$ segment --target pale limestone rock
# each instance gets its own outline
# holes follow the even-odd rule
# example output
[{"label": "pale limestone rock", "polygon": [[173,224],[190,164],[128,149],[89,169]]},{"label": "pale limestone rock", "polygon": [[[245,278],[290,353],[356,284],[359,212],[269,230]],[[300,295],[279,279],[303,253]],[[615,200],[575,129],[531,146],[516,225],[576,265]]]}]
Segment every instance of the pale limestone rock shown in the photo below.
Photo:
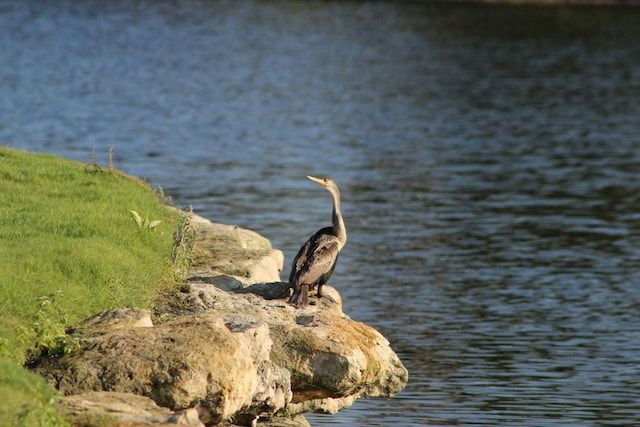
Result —
[{"label": "pale limestone rock", "polygon": [[60,399],[60,409],[70,421],[82,420],[85,426],[93,421],[97,425],[105,425],[108,420],[113,424],[126,423],[127,426],[142,425],[152,425],[157,424],[204,427],[198,416],[197,411],[192,408],[175,412],[158,406],[150,398],[127,393],[101,392],[91,392],[87,393],[67,396]]},{"label": "pale limestone rock", "polygon": [[341,410],[349,408],[360,396],[355,395],[338,398],[327,398],[311,399],[289,404],[288,410],[294,413],[307,413],[311,412],[315,413],[334,414]]},{"label": "pale limestone rock", "polygon": [[191,271],[192,276],[210,277],[222,274],[235,278],[245,286],[256,283],[273,282],[279,281],[284,259],[282,252],[272,248],[269,240],[253,231],[234,226],[213,223],[209,220],[194,214],[191,223],[195,231],[195,261]]},{"label": "pale limestone rock", "polygon": [[[349,406],[359,397],[372,396],[389,397],[401,390],[407,382],[407,371],[384,337],[373,328],[350,319],[342,313],[340,305],[336,302],[324,297],[305,309],[298,309],[281,300],[268,300],[247,292],[236,294],[226,292],[210,284],[192,283],[186,286],[179,298],[183,301],[176,305],[181,308],[173,314],[179,314],[181,310],[220,315],[228,326],[241,319],[250,319],[254,322],[262,321],[268,325],[273,345],[271,349],[271,360],[291,373],[292,401],[287,407],[287,413],[316,412],[332,413]],[[342,301],[334,288],[326,285],[327,295],[333,295],[332,300]],[[244,289],[256,288],[270,295],[269,286],[256,286]]]},{"label": "pale limestone rock", "polygon": [[79,350],[65,356],[43,359],[35,369],[66,394],[74,395],[94,391],[126,392],[146,396],[180,414],[198,414],[200,420],[209,426],[222,421],[250,426],[257,420],[267,426],[309,426],[300,414],[295,419],[276,417],[280,411],[293,415],[308,412],[334,413],[349,406],[360,397],[389,397],[400,391],[407,383],[407,371],[384,337],[373,328],[352,320],[342,312],[342,298],[332,286],[324,286],[324,298],[311,298],[313,304],[300,310],[286,303],[289,294],[288,283],[280,282],[279,273],[282,268],[282,253],[272,249],[268,240],[249,230],[212,223],[195,215],[193,221],[196,237],[197,263],[189,272],[191,278],[179,293],[155,308],[159,323],[154,328],[146,310],[128,309],[111,310],[95,316],[73,334],[79,344]]},{"label": "pale limestone rock", "polygon": [[83,326],[86,330],[93,328],[102,330],[113,329],[117,329],[137,327],[154,327],[150,311],[144,309],[132,308],[119,308],[106,311],[98,314],[86,320]]},{"label": "pale limestone rock", "polygon": [[261,420],[257,427],[312,427],[309,423],[304,417],[303,415],[295,415],[297,416],[289,417],[291,416],[274,418],[269,420]]},{"label": "pale limestone rock", "polygon": [[[138,328],[110,330],[100,334],[82,335],[81,329],[76,333],[81,351],[54,359],[45,359],[34,369],[65,394],[75,394],[93,391],[108,391],[139,394],[150,398],[160,405],[176,410],[196,407],[202,422],[209,424],[231,419],[238,413],[259,414],[263,412],[273,413],[285,407],[291,397],[288,372],[267,359],[257,359],[269,354],[271,344],[267,326],[263,323],[245,324],[237,334],[229,330],[220,316],[203,315],[197,317],[189,316],[150,328]],[[261,401],[252,402],[256,394]]]},{"label": "pale limestone rock", "polygon": [[220,246],[215,242],[224,242],[229,246],[242,249],[257,250],[268,250],[272,249],[270,241],[256,232],[236,226],[214,223],[207,219],[198,215],[194,214],[192,218],[191,223],[199,236],[197,240],[208,241],[215,247]]}]

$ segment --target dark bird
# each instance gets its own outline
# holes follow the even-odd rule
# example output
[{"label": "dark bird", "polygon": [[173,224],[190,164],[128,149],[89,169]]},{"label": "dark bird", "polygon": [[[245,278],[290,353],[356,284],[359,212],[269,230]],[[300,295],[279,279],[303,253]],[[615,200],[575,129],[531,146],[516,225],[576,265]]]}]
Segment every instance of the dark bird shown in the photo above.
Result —
[{"label": "dark bird", "polygon": [[289,285],[294,291],[288,302],[299,307],[305,307],[309,304],[308,292],[318,286],[317,296],[322,298],[322,287],[330,278],[335,268],[339,253],[346,242],[347,238],[346,230],[340,208],[340,192],[334,181],[328,178],[317,178],[308,175],[307,178],[323,186],[331,194],[333,201],[332,226],[323,228],[314,234],[300,249],[294,259],[289,277]]}]

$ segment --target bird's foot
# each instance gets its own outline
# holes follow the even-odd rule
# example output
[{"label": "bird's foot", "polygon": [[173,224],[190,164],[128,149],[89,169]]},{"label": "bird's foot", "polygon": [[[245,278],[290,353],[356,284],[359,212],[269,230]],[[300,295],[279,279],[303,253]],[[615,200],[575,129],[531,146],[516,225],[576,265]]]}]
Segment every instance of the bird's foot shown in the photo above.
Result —
[{"label": "bird's foot", "polygon": [[[337,304],[337,301],[332,297],[328,295],[324,295],[316,295],[315,296],[317,300],[324,299]],[[315,304],[316,302],[314,301],[313,303]]]}]

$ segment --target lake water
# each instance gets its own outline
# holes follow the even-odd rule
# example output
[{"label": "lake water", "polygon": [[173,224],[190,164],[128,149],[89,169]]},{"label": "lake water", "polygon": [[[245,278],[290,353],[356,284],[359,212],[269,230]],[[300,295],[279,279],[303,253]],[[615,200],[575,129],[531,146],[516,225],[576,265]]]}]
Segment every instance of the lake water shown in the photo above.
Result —
[{"label": "lake water", "polygon": [[410,382],[394,399],[366,399],[333,416],[308,415],[311,425],[355,426],[470,425],[539,426],[640,426],[640,35],[640,8],[522,7],[396,2],[70,0],[66,1],[0,1],[0,144],[90,162],[92,149],[102,165],[113,145],[115,166],[159,186],[178,203],[218,222],[243,226],[263,234],[285,253],[287,267],[303,240],[330,221],[330,196],[304,175],[331,176],[340,184],[349,239],[331,283],[343,293],[345,313],[384,332],[410,372]]}]

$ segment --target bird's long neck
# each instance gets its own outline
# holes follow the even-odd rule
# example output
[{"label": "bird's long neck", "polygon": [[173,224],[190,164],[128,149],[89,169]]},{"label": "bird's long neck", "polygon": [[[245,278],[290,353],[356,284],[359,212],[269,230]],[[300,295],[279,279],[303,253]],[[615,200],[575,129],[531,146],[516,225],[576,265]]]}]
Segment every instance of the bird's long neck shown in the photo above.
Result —
[{"label": "bird's long neck", "polygon": [[340,197],[339,193],[331,192],[333,202],[332,223],[332,227],[335,234],[338,239],[340,246],[340,250],[346,242],[347,238],[346,228],[344,222],[340,209]]}]

